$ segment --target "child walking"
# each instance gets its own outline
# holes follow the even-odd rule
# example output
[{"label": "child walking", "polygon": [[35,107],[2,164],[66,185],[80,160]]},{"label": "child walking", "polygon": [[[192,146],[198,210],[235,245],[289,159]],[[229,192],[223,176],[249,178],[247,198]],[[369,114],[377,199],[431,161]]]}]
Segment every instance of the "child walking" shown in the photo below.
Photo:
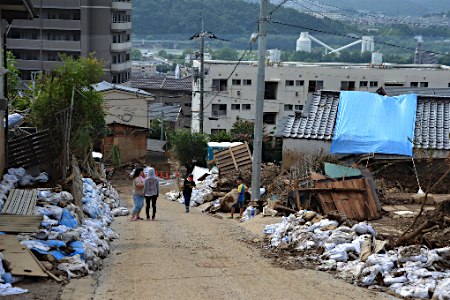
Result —
[{"label": "child walking", "polygon": [[185,212],[188,213],[189,213],[190,200],[191,198],[193,188],[197,187],[193,179],[193,175],[191,174],[184,180],[183,189],[183,194],[185,201]]}]

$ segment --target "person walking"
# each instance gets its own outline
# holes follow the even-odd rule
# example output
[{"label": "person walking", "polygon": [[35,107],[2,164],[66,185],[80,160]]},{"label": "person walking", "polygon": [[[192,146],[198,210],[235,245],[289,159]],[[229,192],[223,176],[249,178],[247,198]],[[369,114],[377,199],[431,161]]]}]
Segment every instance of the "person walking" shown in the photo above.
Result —
[{"label": "person walking", "polygon": [[150,207],[150,203],[152,207],[152,220],[155,220],[156,210],[156,202],[159,195],[159,180],[156,176],[155,171],[155,169],[151,167],[147,169],[148,173],[148,175],[145,181],[144,188],[144,194],[146,202],[146,207],[145,209],[147,220],[150,220],[150,214],[149,216]]},{"label": "person walking", "polygon": [[142,167],[141,169],[140,167],[135,169],[133,176],[133,199],[134,205],[132,213],[132,217],[131,221],[135,221],[142,220],[140,216],[140,211],[141,211],[144,204],[144,190],[145,174]]},{"label": "person walking", "polygon": [[189,213],[190,200],[191,198],[193,188],[197,187],[193,179],[193,175],[192,174],[188,174],[190,175],[184,180],[183,189],[183,194],[185,202],[185,206],[186,210],[184,211],[187,213]]},{"label": "person walking", "polygon": [[247,190],[247,188],[245,185],[241,176],[239,176],[236,180],[237,185],[238,183],[238,188],[236,200],[233,204],[231,210],[231,216],[227,218],[229,219],[233,219],[236,209],[239,209],[240,216],[236,219],[241,219],[243,215],[243,212],[245,208],[245,194]]}]

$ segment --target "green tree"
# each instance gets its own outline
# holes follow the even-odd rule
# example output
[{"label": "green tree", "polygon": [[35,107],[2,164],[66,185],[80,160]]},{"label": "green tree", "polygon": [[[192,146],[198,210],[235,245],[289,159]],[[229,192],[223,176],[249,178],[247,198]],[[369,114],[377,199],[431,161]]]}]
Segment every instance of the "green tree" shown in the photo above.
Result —
[{"label": "green tree", "polygon": [[218,131],[220,132],[211,135],[210,137],[210,141],[213,142],[230,142],[232,139],[232,135],[229,133],[225,131]]},{"label": "green tree", "polygon": [[103,64],[91,55],[87,58],[81,57],[77,58],[69,57],[63,57],[63,65],[50,74],[45,74],[39,79],[37,87],[39,96],[32,102],[31,117],[33,124],[41,129],[47,129],[51,132],[57,152],[62,154],[63,150],[63,134],[61,130],[61,112],[70,109],[73,96],[73,112],[70,136],[70,153],[74,154],[78,157],[84,159],[90,156],[90,152],[93,142],[102,138],[105,132],[104,109],[103,99],[101,94],[92,88],[92,84],[98,83],[103,72]]},{"label": "green tree", "polygon": [[225,47],[213,52],[213,58],[217,60],[224,60],[231,61],[235,61],[239,59],[239,55],[237,51],[237,50],[229,48],[230,47]]},{"label": "green tree", "polygon": [[8,51],[7,54],[7,67],[8,71],[7,78],[9,106],[11,110],[15,110],[22,111],[28,109],[30,106],[31,91],[21,88],[20,72],[16,69],[15,64],[15,58],[12,52]]},{"label": "green tree", "polygon": [[132,60],[142,60],[142,52],[138,49],[133,49],[131,55]]},{"label": "green tree", "polygon": [[254,123],[253,121],[245,120],[239,120],[234,123],[230,132],[232,136],[232,140],[235,141],[246,142],[250,145],[254,144],[253,143],[254,135]]},{"label": "green tree", "polygon": [[188,170],[192,170],[193,165],[206,166],[207,147],[208,137],[206,134],[198,133],[192,133],[188,130],[180,130],[171,134],[169,139],[175,156],[181,164],[185,166]]}]

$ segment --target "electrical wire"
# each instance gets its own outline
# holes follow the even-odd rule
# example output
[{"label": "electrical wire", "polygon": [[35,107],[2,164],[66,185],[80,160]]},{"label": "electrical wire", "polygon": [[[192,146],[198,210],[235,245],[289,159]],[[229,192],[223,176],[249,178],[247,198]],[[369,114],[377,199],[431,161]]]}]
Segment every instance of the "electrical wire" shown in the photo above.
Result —
[{"label": "electrical wire", "polygon": [[[409,22],[402,21],[391,17],[381,16],[375,15],[361,11],[358,11],[346,8],[339,7],[331,4],[323,3],[318,1],[306,0],[291,0],[294,1],[298,1],[296,2],[302,1],[310,3],[310,4],[319,5],[330,7],[341,11],[346,11],[352,14],[352,17],[356,14],[368,16],[373,18],[384,19],[392,21],[394,21],[399,24],[415,26],[420,26],[420,24]],[[450,29],[445,27],[438,27],[438,28],[446,31],[450,31]]]},{"label": "electrical wire", "polygon": [[[250,42],[249,45],[245,51],[244,51],[239,59],[235,65],[232,71],[226,80],[228,81],[232,76],[242,61],[248,50],[248,54],[249,56],[252,51],[252,42]],[[209,102],[203,109],[204,110],[214,101],[219,94],[220,92],[220,88],[217,92]]]},{"label": "electrical wire", "polygon": [[269,18],[278,10],[285,4],[289,1],[293,1],[291,0],[283,0],[280,4],[276,6],[273,10],[269,12]]}]

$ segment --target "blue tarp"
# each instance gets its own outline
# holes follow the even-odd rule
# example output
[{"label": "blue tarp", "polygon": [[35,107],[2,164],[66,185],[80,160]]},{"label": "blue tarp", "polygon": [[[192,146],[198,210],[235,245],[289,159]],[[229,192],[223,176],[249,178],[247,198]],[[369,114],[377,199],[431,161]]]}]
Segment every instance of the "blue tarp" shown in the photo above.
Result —
[{"label": "blue tarp", "polygon": [[334,135],[331,148],[331,154],[366,154],[370,153],[389,154],[412,156],[415,121],[417,106],[417,95],[412,94],[393,97],[383,96],[376,94],[365,92],[346,92],[344,91],[340,93],[340,99]]}]

